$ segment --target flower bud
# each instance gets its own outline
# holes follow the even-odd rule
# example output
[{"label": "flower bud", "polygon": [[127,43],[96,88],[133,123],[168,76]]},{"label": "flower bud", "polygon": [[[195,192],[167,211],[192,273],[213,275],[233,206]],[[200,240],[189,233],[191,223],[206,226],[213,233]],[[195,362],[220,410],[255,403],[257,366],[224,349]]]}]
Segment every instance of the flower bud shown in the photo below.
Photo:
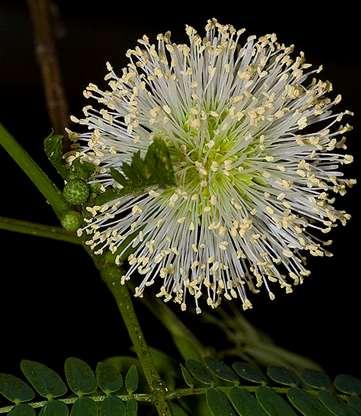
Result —
[{"label": "flower bud", "polygon": [[63,190],[63,195],[66,201],[72,205],[82,205],[88,200],[89,196],[89,186],[85,181],[77,179],[73,179],[68,182],[65,186]]},{"label": "flower bud", "polygon": [[81,225],[83,221],[82,215],[78,212],[73,210],[65,213],[62,218],[61,221],[62,226],[68,231],[76,231]]}]

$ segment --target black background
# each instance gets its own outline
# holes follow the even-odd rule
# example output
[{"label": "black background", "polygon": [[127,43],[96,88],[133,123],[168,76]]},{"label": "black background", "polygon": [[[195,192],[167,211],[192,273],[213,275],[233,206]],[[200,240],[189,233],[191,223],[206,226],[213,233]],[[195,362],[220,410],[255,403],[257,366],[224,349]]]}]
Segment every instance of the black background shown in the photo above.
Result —
[{"label": "black background", "polygon": [[[221,22],[247,28],[249,34],[277,33],[280,40],[287,44],[294,43],[314,65],[324,64],[323,78],[332,80],[336,91],[344,96],[343,106],[357,113],[352,122],[356,129],[349,136],[349,151],[356,156],[356,163],[348,170],[349,176],[357,177],[360,170],[360,46],[358,12],[351,2],[341,2],[336,9],[329,5],[315,11],[315,2],[294,2],[286,4],[252,2],[235,4],[224,1],[214,5],[172,1],[165,4],[111,1],[57,1],[59,17],[56,27],[60,62],[71,113],[78,116],[86,102],[81,93],[89,81],[103,85],[105,61],[109,60],[118,70],[126,63],[125,53],[144,32],[151,36],[170,29],[176,41],[184,41],[183,29],[186,22],[202,30],[207,18],[217,17]],[[108,356],[126,352],[129,344],[112,299],[96,274],[89,259],[80,248],[68,244],[4,232],[0,232],[0,371],[13,371],[21,358],[39,360],[60,370],[66,357],[72,355],[81,357],[92,363]],[[262,296],[253,299],[255,308],[245,316],[268,333],[281,345],[310,357],[322,364],[332,374],[347,372],[361,376],[359,325],[360,300],[359,245],[360,221],[360,190],[359,185],[340,202],[354,216],[350,224],[334,231],[333,259],[311,259],[312,276],[291,295],[280,295],[273,303]],[[34,55],[32,30],[25,2],[0,0],[0,120],[40,164],[57,179],[42,152],[42,140],[51,130],[46,111],[39,69]],[[43,199],[5,153],[0,148],[0,215],[53,224],[57,220]],[[136,302],[149,339],[154,346],[171,348],[167,337],[156,321]],[[208,344],[221,343],[212,332],[205,332],[202,339]],[[181,316],[197,330],[197,318],[188,313]]]}]

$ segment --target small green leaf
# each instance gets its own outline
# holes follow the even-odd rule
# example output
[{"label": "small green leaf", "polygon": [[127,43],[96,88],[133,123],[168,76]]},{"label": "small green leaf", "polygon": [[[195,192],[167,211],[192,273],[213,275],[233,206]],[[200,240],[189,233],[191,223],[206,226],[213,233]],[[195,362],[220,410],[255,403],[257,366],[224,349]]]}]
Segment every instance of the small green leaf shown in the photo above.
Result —
[{"label": "small green leaf", "polygon": [[29,405],[27,404],[20,404],[16,406],[8,413],[8,416],[35,416],[36,414],[35,410]]},{"label": "small green leaf", "polygon": [[112,397],[107,397],[104,401],[100,403],[100,410],[99,415],[102,416],[127,416],[126,407],[125,403],[122,400],[117,397],[111,396]]},{"label": "small green leaf", "polygon": [[[120,191],[122,195],[131,194],[142,192],[146,189],[152,187],[157,187],[164,188],[175,185],[175,177],[168,148],[165,142],[161,139],[155,138],[152,143],[148,148],[144,158],[141,157],[140,151],[134,154],[130,163],[124,162],[119,170],[112,167],[110,169],[110,173],[115,182],[119,183],[124,188]],[[111,198],[113,194],[108,194],[107,199]]]},{"label": "small green leaf", "polygon": [[71,167],[71,177],[73,177],[86,180],[87,179],[95,172],[96,168],[93,164],[86,161],[82,160],[78,158],[72,162]]},{"label": "small green leaf", "polygon": [[62,402],[55,400],[51,400],[42,408],[39,414],[39,416],[68,416],[69,414],[69,410],[66,404]]},{"label": "small green leaf", "polygon": [[63,136],[51,133],[44,141],[44,148],[46,155],[48,159],[60,175],[65,179],[69,172],[69,168],[64,164],[63,157],[63,144],[62,142]]},{"label": "small green leaf", "polygon": [[208,367],[211,371],[213,373],[219,378],[222,380],[227,381],[234,383],[238,383],[239,382],[239,378],[237,376],[230,367],[223,362],[221,361],[208,358],[208,359],[205,360]]},{"label": "small green leaf", "polygon": [[214,379],[212,375],[205,365],[202,363],[198,361],[191,359],[190,359],[186,361],[186,368],[187,368],[194,378],[203,383],[209,385],[214,384]]},{"label": "small green leaf", "polygon": [[258,401],[260,405],[267,415],[272,416],[296,416],[296,414],[287,402],[279,395],[274,392],[271,388],[262,386],[257,388],[256,392],[256,396]]},{"label": "small green leaf", "polygon": [[126,375],[125,381],[125,385],[126,389],[130,395],[131,394],[134,393],[138,388],[139,380],[139,376],[137,368],[135,365],[131,365]]},{"label": "small green leaf", "polygon": [[92,394],[96,389],[96,379],[92,370],[88,364],[82,360],[74,357],[71,357],[65,360],[65,372],[66,378],[70,388],[73,392],[79,396],[86,394]]},{"label": "small green leaf", "polygon": [[102,391],[107,394],[118,391],[123,385],[123,381],[122,374],[113,366],[108,363],[103,362],[99,362],[96,368],[96,372],[97,382]]},{"label": "small green leaf", "polygon": [[171,401],[170,406],[172,414],[172,416],[188,416],[188,413],[180,406],[176,403],[172,402]]},{"label": "small green leaf", "polygon": [[251,364],[247,363],[240,362],[237,362],[233,363],[232,367],[237,374],[242,378],[248,381],[261,384],[266,383],[266,378],[264,374],[255,366]]},{"label": "small green leaf", "polygon": [[235,409],[236,409],[240,416],[262,416],[267,415],[260,406],[254,396],[238,387],[233,387],[229,393],[229,397]]},{"label": "small green leaf", "polygon": [[27,383],[20,379],[12,375],[8,374],[0,373],[0,394],[10,401],[14,403],[26,402],[31,400],[35,397],[35,393]]},{"label": "small green leaf", "polygon": [[73,405],[71,411],[71,416],[98,416],[98,408],[97,403],[92,400],[92,399],[85,397],[80,397]]},{"label": "small green leaf", "polygon": [[206,397],[208,406],[213,416],[237,416],[233,409],[233,408],[228,399],[226,395],[221,391],[213,388],[207,389]]},{"label": "small green leaf", "polygon": [[188,368],[184,367],[181,363],[181,371],[183,378],[185,382],[188,387],[193,388],[194,386],[194,381],[190,373],[187,369]]},{"label": "small green leaf", "polygon": [[361,380],[359,380],[359,379],[349,375],[344,375],[342,374],[335,377],[334,383],[336,387],[340,392],[353,395],[357,395],[361,394]]},{"label": "small green leaf", "polygon": [[177,366],[177,362],[171,357],[162,351],[152,347],[150,347],[150,350],[155,368],[156,368],[162,378],[170,389],[174,389],[175,385],[175,381],[178,376]]},{"label": "small green leaf", "polygon": [[102,205],[119,197],[123,195],[122,191],[118,189],[109,188],[100,194],[96,196],[96,198],[92,201],[93,205]]},{"label": "small green leaf", "polygon": [[298,410],[305,416],[330,416],[332,415],[317,398],[314,397],[302,390],[298,388],[292,388],[288,391],[287,396],[289,400],[295,407]]},{"label": "small green leaf", "polygon": [[136,400],[135,400],[132,399],[125,402],[126,412],[126,416],[137,416],[138,408],[138,404]]},{"label": "small green leaf", "polygon": [[173,338],[174,342],[183,358],[195,360],[199,360],[202,358],[197,344],[196,346],[192,339],[190,339],[185,336],[177,334],[177,335],[173,334]]},{"label": "small green leaf", "polygon": [[110,169],[110,173],[113,179],[117,182],[124,187],[126,187],[128,184],[127,180],[122,173],[121,173],[116,169],[112,167]]},{"label": "small green leaf", "polygon": [[53,370],[49,368],[45,365],[41,363],[33,361],[27,360],[22,360],[20,364],[21,369],[23,373],[27,379],[38,393],[41,396],[49,399],[62,396],[67,393],[67,388],[65,384],[59,375]]},{"label": "small green leaf", "polygon": [[350,397],[348,401],[349,407],[350,407],[354,410],[360,415],[361,415],[361,400],[359,397],[353,396],[351,397]]},{"label": "small green leaf", "polygon": [[321,391],[319,394],[319,398],[321,402],[333,415],[340,416],[358,416],[356,411],[355,411],[346,404],[346,402],[339,400],[335,395],[328,391]]},{"label": "small green leaf", "polygon": [[331,383],[331,381],[327,374],[324,373],[319,371],[311,370],[304,370],[301,375],[302,381],[307,385],[313,388],[318,389],[326,389],[330,387]]},{"label": "small green leaf", "polygon": [[292,371],[284,367],[270,366],[269,366],[267,370],[267,374],[273,381],[277,383],[294,387],[298,385],[300,381],[297,375]]}]

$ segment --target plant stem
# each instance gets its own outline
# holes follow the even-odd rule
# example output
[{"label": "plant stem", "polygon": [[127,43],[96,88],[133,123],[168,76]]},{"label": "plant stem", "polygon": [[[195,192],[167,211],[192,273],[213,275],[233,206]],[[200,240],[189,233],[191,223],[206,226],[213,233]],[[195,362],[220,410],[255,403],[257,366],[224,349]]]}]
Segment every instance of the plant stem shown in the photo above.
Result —
[{"label": "plant stem", "polygon": [[197,338],[190,330],[168,306],[163,302],[157,299],[142,298],[141,301],[148,309],[165,327],[169,331],[178,350],[184,359],[192,358],[197,359],[201,359],[210,354],[209,351]]},{"label": "plant stem", "polygon": [[19,166],[48,201],[54,210],[57,216],[61,218],[65,212],[69,210],[69,206],[63,198],[61,193],[39,166],[34,161],[30,156],[17,142],[4,127],[0,123],[0,144],[11,157]]},{"label": "plant stem", "polygon": [[68,109],[64,91],[58,59],[56,52],[51,14],[51,5],[49,0],[28,0],[28,4],[35,34],[36,46],[36,52],[41,69],[48,110],[52,125],[57,133],[62,133],[67,124],[68,114]]},{"label": "plant stem", "polygon": [[[117,395],[115,396],[124,401],[130,400],[134,400],[142,402],[146,402],[151,403],[151,396],[148,394],[137,394],[135,393],[131,395]],[[58,398],[57,400],[65,404],[70,405],[75,403],[79,399],[78,395],[73,397],[65,398]],[[43,400],[38,402],[28,403],[32,408],[36,409],[44,407],[49,401],[47,400]],[[104,401],[108,396],[103,394],[93,395],[89,396],[93,401],[98,402]],[[16,406],[12,405],[7,406],[0,408],[0,414],[8,413]]]},{"label": "plant stem", "polygon": [[81,240],[74,235],[66,231],[62,228],[54,226],[50,226],[11,218],[3,217],[0,216],[0,229],[10,231],[41,237],[67,242],[75,244],[81,244]]},{"label": "plant stem", "polygon": [[153,402],[160,416],[171,416],[170,410],[166,401],[166,397],[168,390],[155,368],[152,357],[134,309],[132,301],[127,287],[120,285],[118,276],[114,273],[107,273],[106,268],[100,270],[102,278],[111,292],[116,301],[117,305],[127,329],[137,355],[152,393],[153,397]]},{"label": "plant stem", "polygon": [[[177,400],[186,397],[206,394],[209,387],[196,387],[194,388],[181,388],[168,393],[165,397],[169,400]],[[125,394],[113,395],[124,401],[131,400],[133,399],[140,402],[147,403],[152,403],[152,398],[150,394],[138,393],[140,394],[124,395]],[[250,393],[255,393],[260,386],[254,385],[237,385],[238,388]],[[68,405],[74,404],[78,399],[77,395],[66,398],[61,398],[56,400]],[[287,394],[292,387],[281,387],[271,386],[273,391],[280,394]],[[32,408],[36,409],[44,407],[48,402],[48,400],[37,401],[29,404]],[[102,394],[86,396],[97,402],[101,402],[109,396]],[[7,413],[11,411],[14,407],[14,405],[5,406],[0,408],[0,414]],[[230,386],[218,386],[216,387],[221,390],[226,394],[236,386],[234,385]],[[314,396],[318,397],[318,391],[312,389],[304,388],[306,392]],[[343,394],[337,394],[337,397],[346,401],[351,397]]]}]

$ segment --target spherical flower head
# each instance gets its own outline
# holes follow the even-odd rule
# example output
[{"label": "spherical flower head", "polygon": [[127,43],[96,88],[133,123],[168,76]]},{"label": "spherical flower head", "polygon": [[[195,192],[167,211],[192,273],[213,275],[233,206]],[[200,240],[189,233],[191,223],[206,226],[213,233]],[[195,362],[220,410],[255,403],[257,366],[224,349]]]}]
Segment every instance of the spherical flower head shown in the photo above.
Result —
[{"label": "spherical flower head", "polygon": [[334,113],[333,108],[342,97],[328,98],[333,85],[315,78],[321,70],[306,63],[303,52],[293,57],[293,49],[278,42],[275,34],[243,39],[243,31],[213,20],[207,22],[204,38],[191,27],[185,27],[190,42],[186,44],[173,44],[169,32],[157,36],[157,44],[151,44],[147,36],[139,40],[139,46],[127,53],[130,62],[119,76],[107,63],[109,88],[104,92],[92,83],[86,88],[84,95],[99,102],[101,108],[84,107],[85,119],[72,119],[87,126],[89,131],[75,136],[79,139],[75,155],[96,165],[98,171],[88,180],[91,185],[98,184],[103,191],[119,186],[111,173],[111,168],[121,170],[124,162],[130,162],[137,152],[144,156],[154,140],[160,138],[167,144],[175,173],[175,185],[162,188],[158,186],[121,196],[102,204],[88,207],[87,225],[77,232],[89,234],[88,243],[98,255],[109,249],[116,254],[117,263],[128,253],[129,268],[120,281],[124,284],[136,271],[142,279],[134,294],[142,297],[144,288],[160,280],[159,298],[177,301],[185,311],[190,297],[194,299],[196,311],[200,312],[201,299],[212,308],[218,307],[222,299],[240,298],[244,309],[250,308],[249,292],[258,292],[262,286],[274,300],[273,287],[278,285],[288,293],[310,273],[305,266],[305,251],[314,256],[330,256],[322,237],[338,223],[345,224],[350,215],[333,207],[334,193],[343,195],[355,181],[345,179],[339,169],[341,165],[350,163],[353,157],[338,151],[346,149],[344,134],[351,129],[349,124],[339,124],[348,111]]}]

